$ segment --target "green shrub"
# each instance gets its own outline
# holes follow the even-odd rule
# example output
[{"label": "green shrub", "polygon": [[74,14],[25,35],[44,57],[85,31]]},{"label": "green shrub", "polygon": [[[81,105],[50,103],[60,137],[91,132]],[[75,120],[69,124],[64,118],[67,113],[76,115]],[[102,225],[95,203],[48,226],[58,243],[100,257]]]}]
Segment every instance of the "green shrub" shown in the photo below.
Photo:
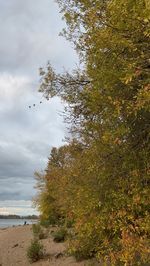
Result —
[{"label": "green shrub", "polygon": [[43,244],[42,246],[41,242],[40,244],[38,240],[32,240],[31,243],[32,244],[28,247],[27,252],[27,256],[30,262],[30,263],[38,261],[38,260],[43,258],[44,254]]},{"label": "green shrub", "polygon": [[49,220],[44,220],[43,218],[40,222],[40,225],[46,228],[48,228],[51,224]]},{"label": "green shrub", "polygon": [[60,228],[60,229],[53,233],[53,234],[54,239],[52,239],[56,242],[64,242],[67,236],[67,230],[64,228]]},{"label": "green shrub", "polygon": [[34,238],[40,239],[44,239],[46,237],[45,234],[42,229],[40,225],[41,224],[33,224],[32,227]]},{"label": "green shrub", "polygon": [[66,228],[68,228],[68,229],[73,227],[74,221],[72,220],[67,220],[66,223]]},{"label": "green shrub", "polygon": [[40,224],[34,224],[32,225],[32,229],[34,236],[40,235],[38,234],[41,232],[41,228]]}]

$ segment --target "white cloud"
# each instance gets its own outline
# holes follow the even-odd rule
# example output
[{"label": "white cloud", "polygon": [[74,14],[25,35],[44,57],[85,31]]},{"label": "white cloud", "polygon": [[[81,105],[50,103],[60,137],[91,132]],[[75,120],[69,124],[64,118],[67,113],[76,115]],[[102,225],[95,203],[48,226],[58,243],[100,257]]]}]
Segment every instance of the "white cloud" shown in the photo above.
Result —
[{"label": "white cloud", "polygon": [[57,36],[64,26],[64,22],[62,22],[58,7],[54,0],[25,0],[6,0],[8,1],[0,0],[0,21],[1,25],[0,30],[1,41],[0,46],[0,55],[1,59],[0,64],[0,70],[4,71],[9,69],[9,72],[25,73],[25,72],[32,76],[36,74],[39,67],[46,64],[47,60],[51,60],[57,69],[62,68],[64,64],[67,68],[74,65],[76,61],[75,53],[71,48],[70,44],[64,38]]},{"label": "white cloud", "polygon": [[11,75],[13,74],[2,72],[4,73],[0,73],[0,94],[1,100],[5,100],[12,99],[10,100],[17,99],[21,96],[22,97],[24,93],[25,95],[24,87],[30,85],[28,84],[32,81],[26,76],[21,76]]},{"label": "white cloud", "polygon": [[0,214],[3,215],[15,214],[20,215],[27,215],[38,214],[37,210],[36,209],[32,207],[32,202],[30,201],[25,201],[22,200],[18,201],[0,201]]},{"label": "white cloud", "polygon": [[18,76],[10,73],[4,72],[2,73],[0,73],[0,117],[1,119],[1,115],[13,110],[14,113],[15,109],[17,111],[20,105],[23,104],[25,97],[27,102],[32,96],[32,91],[33,89],[30,84],[31,84],[31,81],[29,77],[25,76]]}]

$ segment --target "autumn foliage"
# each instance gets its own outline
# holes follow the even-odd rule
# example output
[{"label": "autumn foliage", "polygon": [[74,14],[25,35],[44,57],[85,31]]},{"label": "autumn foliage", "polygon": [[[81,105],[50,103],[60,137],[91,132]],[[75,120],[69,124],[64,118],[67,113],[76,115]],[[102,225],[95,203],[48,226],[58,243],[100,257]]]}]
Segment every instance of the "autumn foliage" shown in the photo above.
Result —
[{"label": "autumn foliage", "polygon": [[149,156],[150,80],[150,4],[148,0],[135,0],[87,1],[63,0],[58,2],[68,26],[63,33],[69,40],[73,42],[82,62],[84,68],[76,70],[72,73],[57,74],[49,63],[45,69],[40,69],[41,79],[40,91],[48,98],[56,96],[60,96],[67,104],[66,119],[71,125],[70,129],[72,136],[66,145],[59,148],[52,148],[45,175],[37,174],[39,193],[37,197],[37,203],[43,220],[55,223],[71,224],[72,229],[69,240],[69,250],[77,259],[95,257],[102,262],[108,262],[112,265],[145,265],[150,261],[149,254],[150,224],[149,209],[150,181]]}]

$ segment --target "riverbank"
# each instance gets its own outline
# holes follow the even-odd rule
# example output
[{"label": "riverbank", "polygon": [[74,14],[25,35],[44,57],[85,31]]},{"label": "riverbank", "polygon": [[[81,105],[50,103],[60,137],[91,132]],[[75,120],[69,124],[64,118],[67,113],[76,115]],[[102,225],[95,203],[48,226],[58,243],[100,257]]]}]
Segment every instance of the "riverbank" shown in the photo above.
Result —
[{"label": "riverbank", "polygon": [[25,226],[19,226],[7,228],[0,229],[0,266],[27,266],[31,265],[38,266],[72,266],[70,265],[77,266],[81,266],[90,265],[85,262],[76,262],[74,258],[72,257],[68,257],[64,254],[65,248],[66,250],[65,245],[64,243],[55,243],[51,237],[41,240],[42,244],[43,244],[46,251],[47,257],[44,258],[44,259],[32,264],[29,263],[26,254],[27,249],[33,237],[32,234],[32,227],[31,225],[27,225]]}]

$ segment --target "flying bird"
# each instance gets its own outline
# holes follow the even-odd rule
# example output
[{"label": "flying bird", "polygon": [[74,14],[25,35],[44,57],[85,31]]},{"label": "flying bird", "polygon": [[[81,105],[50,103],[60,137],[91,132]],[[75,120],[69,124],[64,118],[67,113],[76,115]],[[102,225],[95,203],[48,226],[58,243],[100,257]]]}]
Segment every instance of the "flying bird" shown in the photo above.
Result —
[{"label": "flying bird", "polygon": [[[33,105],[34,108],[36,106],[35,102],[34,105],[33,103],[31,107],[31,105],[27,106],[31,109]],[[41,104],[42,104],[42,101],[38,102]]]}]

